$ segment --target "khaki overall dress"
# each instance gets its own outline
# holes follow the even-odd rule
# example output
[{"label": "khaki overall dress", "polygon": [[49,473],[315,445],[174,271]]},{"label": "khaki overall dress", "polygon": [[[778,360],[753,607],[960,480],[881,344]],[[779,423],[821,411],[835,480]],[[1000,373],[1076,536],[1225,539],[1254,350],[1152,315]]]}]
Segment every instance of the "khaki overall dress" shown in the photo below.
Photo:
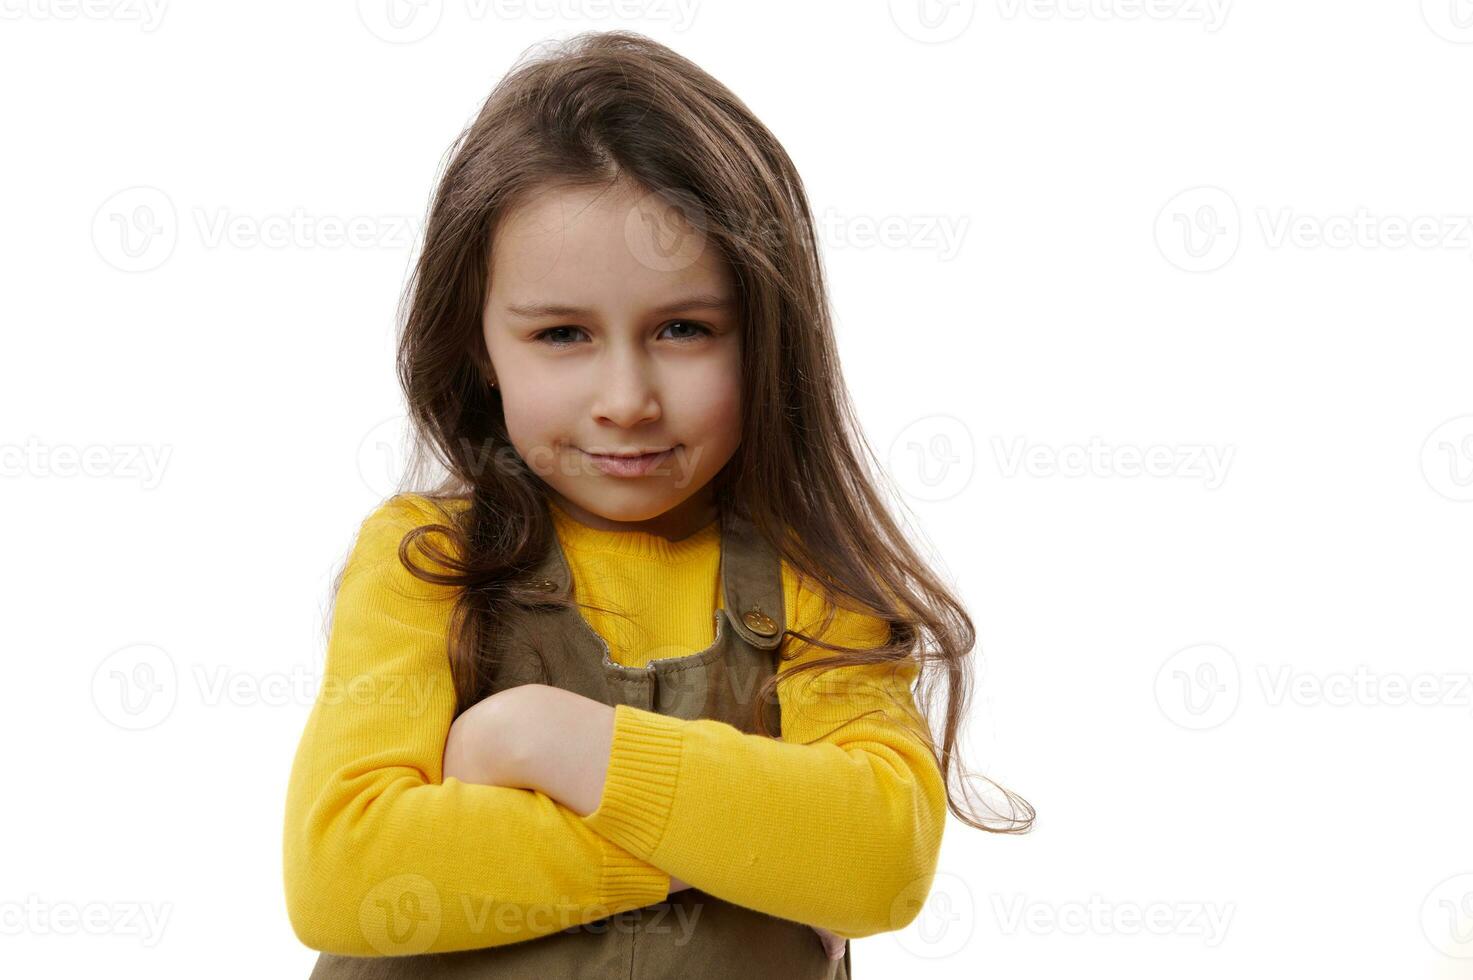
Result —
[{"label": "khaki overall dress", "polygon": [[[442,977],[568,980],[623,978],[630,980],[851,980],[849,943],[841,959],[829,960],[813,928],[720,900],[692,886],[658,902],[527,941],[466,951],[383,957],[352,957],[321,953],[311,978],[381,978]],[[721,607],[715,611],[715,640],[706,650],[686,656],[654,660],[644,667],[626,667],[611,660],[607,644],[575,609],[520,611],[498,631],[505,638],[495,660],[506,665],[492,680],[495,691],[534,681],[560,687],[609,705],[626,704],[681,719],[713,718],[753,734],[752,705],[762,684],[776,669],[777,650],[786,628],[780,559],[747,519],[725,509],[721,517]],[[560,540],[553,533],[553,545],[532,579],[542,591],[563,595],[575,594]],[[781,713],[778,699],[771,695],[763,709],[770,733],[780,733]],[[525,645],[534,642],[547,667],[527,668],[538,659]]]}]

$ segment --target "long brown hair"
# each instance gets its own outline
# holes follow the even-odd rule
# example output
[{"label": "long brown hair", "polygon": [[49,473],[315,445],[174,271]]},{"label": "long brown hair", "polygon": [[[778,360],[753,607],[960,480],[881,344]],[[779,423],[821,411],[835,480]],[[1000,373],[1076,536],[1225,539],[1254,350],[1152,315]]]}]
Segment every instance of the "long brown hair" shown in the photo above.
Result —
[{"label": "long brown hair", "polygon": [[[917,701],[926,715],[943,679],[947,698],[939,739],[927,742],[947,782],[948,807],[962,822],[991,832],[1026,833],[1035,815],[1027,801],[998,786],[1004,805],[977,819],[963,810],[950,783],[959,768],[964,796],[971,798],[956,742],[970,700],[969,656],[977,639],[970,617],[901,531],[877,489],[889,482],[858,424],[841,376],[812,215],[799,174],[778,141],[733,93],[686,58],[635,32],[583,33],[519,63],[502,79],[452,147],[427,217],[422,248],[404,295],[398,365],[415,449],[404,485],[420,484],[432,461],[448,474],[422,496],[436,503],[443,520],[413,529],[400,543],[399,558],[419,579],[459,589],[448,649],[460,712],[487,695],[493,670],[486,641],[514,609],[553,602],[528,580],[555,535],[541,481],[512,450],[484,341],[482,319],[497,223],[529,195],[551,186],[607,186],[621,181],[665,197],[675,217],[719,247],[734,273],[742,313],[743,433],[737,452],[712,482],[718,507],[737,507],[804,580],[825,596],[826,619],[810,634],[788,627],[799,641],[840,654],[815,659],[768,678],[755,704],[767,704],[776,685],[802,673],[858,664],[918,666]],[[838,605],[888,621],[890,641],[880,648],[848,648],[819,639]],[[421,569],[409,556],[415,542],[442,570]]]}]

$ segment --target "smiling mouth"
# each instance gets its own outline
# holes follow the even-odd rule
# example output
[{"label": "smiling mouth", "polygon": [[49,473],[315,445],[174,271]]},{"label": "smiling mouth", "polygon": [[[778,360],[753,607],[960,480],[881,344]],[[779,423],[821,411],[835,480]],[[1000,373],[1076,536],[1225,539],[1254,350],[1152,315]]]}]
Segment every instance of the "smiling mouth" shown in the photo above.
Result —
[{"label": "smiling mouth", "polygon": [[605,476],[614,477],[641,477],[653,474],[658,469],[664,466],[673,454],[678,445],[668,449],[628,454],[598,454],[579,449],[590,461],[593,467]]},{"label": "smiling mouth", "polygon": [[606,453],[595,453],[584,450],[585,454],[598,458],[621,459],[638,459],[647,456],[661,455],[672,450],[673,446],[666,449],[654,449],[632,452]]}]

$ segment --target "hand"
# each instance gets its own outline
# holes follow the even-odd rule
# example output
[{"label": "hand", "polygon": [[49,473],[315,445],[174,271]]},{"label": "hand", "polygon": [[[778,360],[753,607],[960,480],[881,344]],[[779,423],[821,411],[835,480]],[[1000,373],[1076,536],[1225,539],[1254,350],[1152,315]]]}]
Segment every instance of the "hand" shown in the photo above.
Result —
[{"label": "hand", "polygon": [[818,935],[830,960],[843,959],[847,940],[830,931],[814,926],[814,930]]},{"label": "hand", "polygon": [[526,746],[517,722],[520,705],[533,693],[518,687],[498,692],[474,704],[455,719],[448,733],[443,759],[442,780],[452,778],[475,784],[526,788]]},{"label": "hand", "polygon": [[670,886],[668,892],[670,894],[691,888],[692,886],[680,880],[672,875],[670,878]]},{"label": "hand", "polygon": [[615,708],[576,693],[544,684],[524,684],[498,692],[469,708],[453,724],[446,745],[445,774],[465,781],[537,790],[584,817],[593,812],[600,803],[611,753]]},{"label": "hand", "polygon": [[505,693],[525,692],[515,703],[514,713],[508,724],[515,727],[522,764],[522,785],[542,792],[582,817],[593,813],[600,804],[610,761],[615,724],[616,708],[566,689],[531,683]]}]

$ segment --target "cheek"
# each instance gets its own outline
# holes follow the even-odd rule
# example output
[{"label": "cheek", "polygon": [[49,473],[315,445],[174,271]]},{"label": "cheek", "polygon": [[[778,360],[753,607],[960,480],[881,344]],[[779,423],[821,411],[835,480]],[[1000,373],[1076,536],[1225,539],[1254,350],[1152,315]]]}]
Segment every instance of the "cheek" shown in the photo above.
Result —
[{"label": "cheek", "polygon": [[678,410],[680,417],[673,420],[677,429],[692,434],[701,433],[707,441],[729,448],[734,447],[740,436],[742,401],[741,383],[737,364],[722,364],[712,366],[710,371],[698,372],[683,380],[681,397]]},{"label": "cheek", "polygon": [[527,450],[549,446],[556,438],[559,431],[558,420],[548,399],[528,397],[527,389],[520,388],[521,394],[514,392],[503,395],[502,403],[509,437],[514,445],[525,457]]},{"label": "cheek", "polygon": [[525,459],[531,450],[550,447],[564,432],[566,418],[557,399],[539,397],[538,392],[556,390],[556,380],[539,376],[539,367],[534,363],[517,363],[512,365],[500,383],[502,407],[510,440]]}]

